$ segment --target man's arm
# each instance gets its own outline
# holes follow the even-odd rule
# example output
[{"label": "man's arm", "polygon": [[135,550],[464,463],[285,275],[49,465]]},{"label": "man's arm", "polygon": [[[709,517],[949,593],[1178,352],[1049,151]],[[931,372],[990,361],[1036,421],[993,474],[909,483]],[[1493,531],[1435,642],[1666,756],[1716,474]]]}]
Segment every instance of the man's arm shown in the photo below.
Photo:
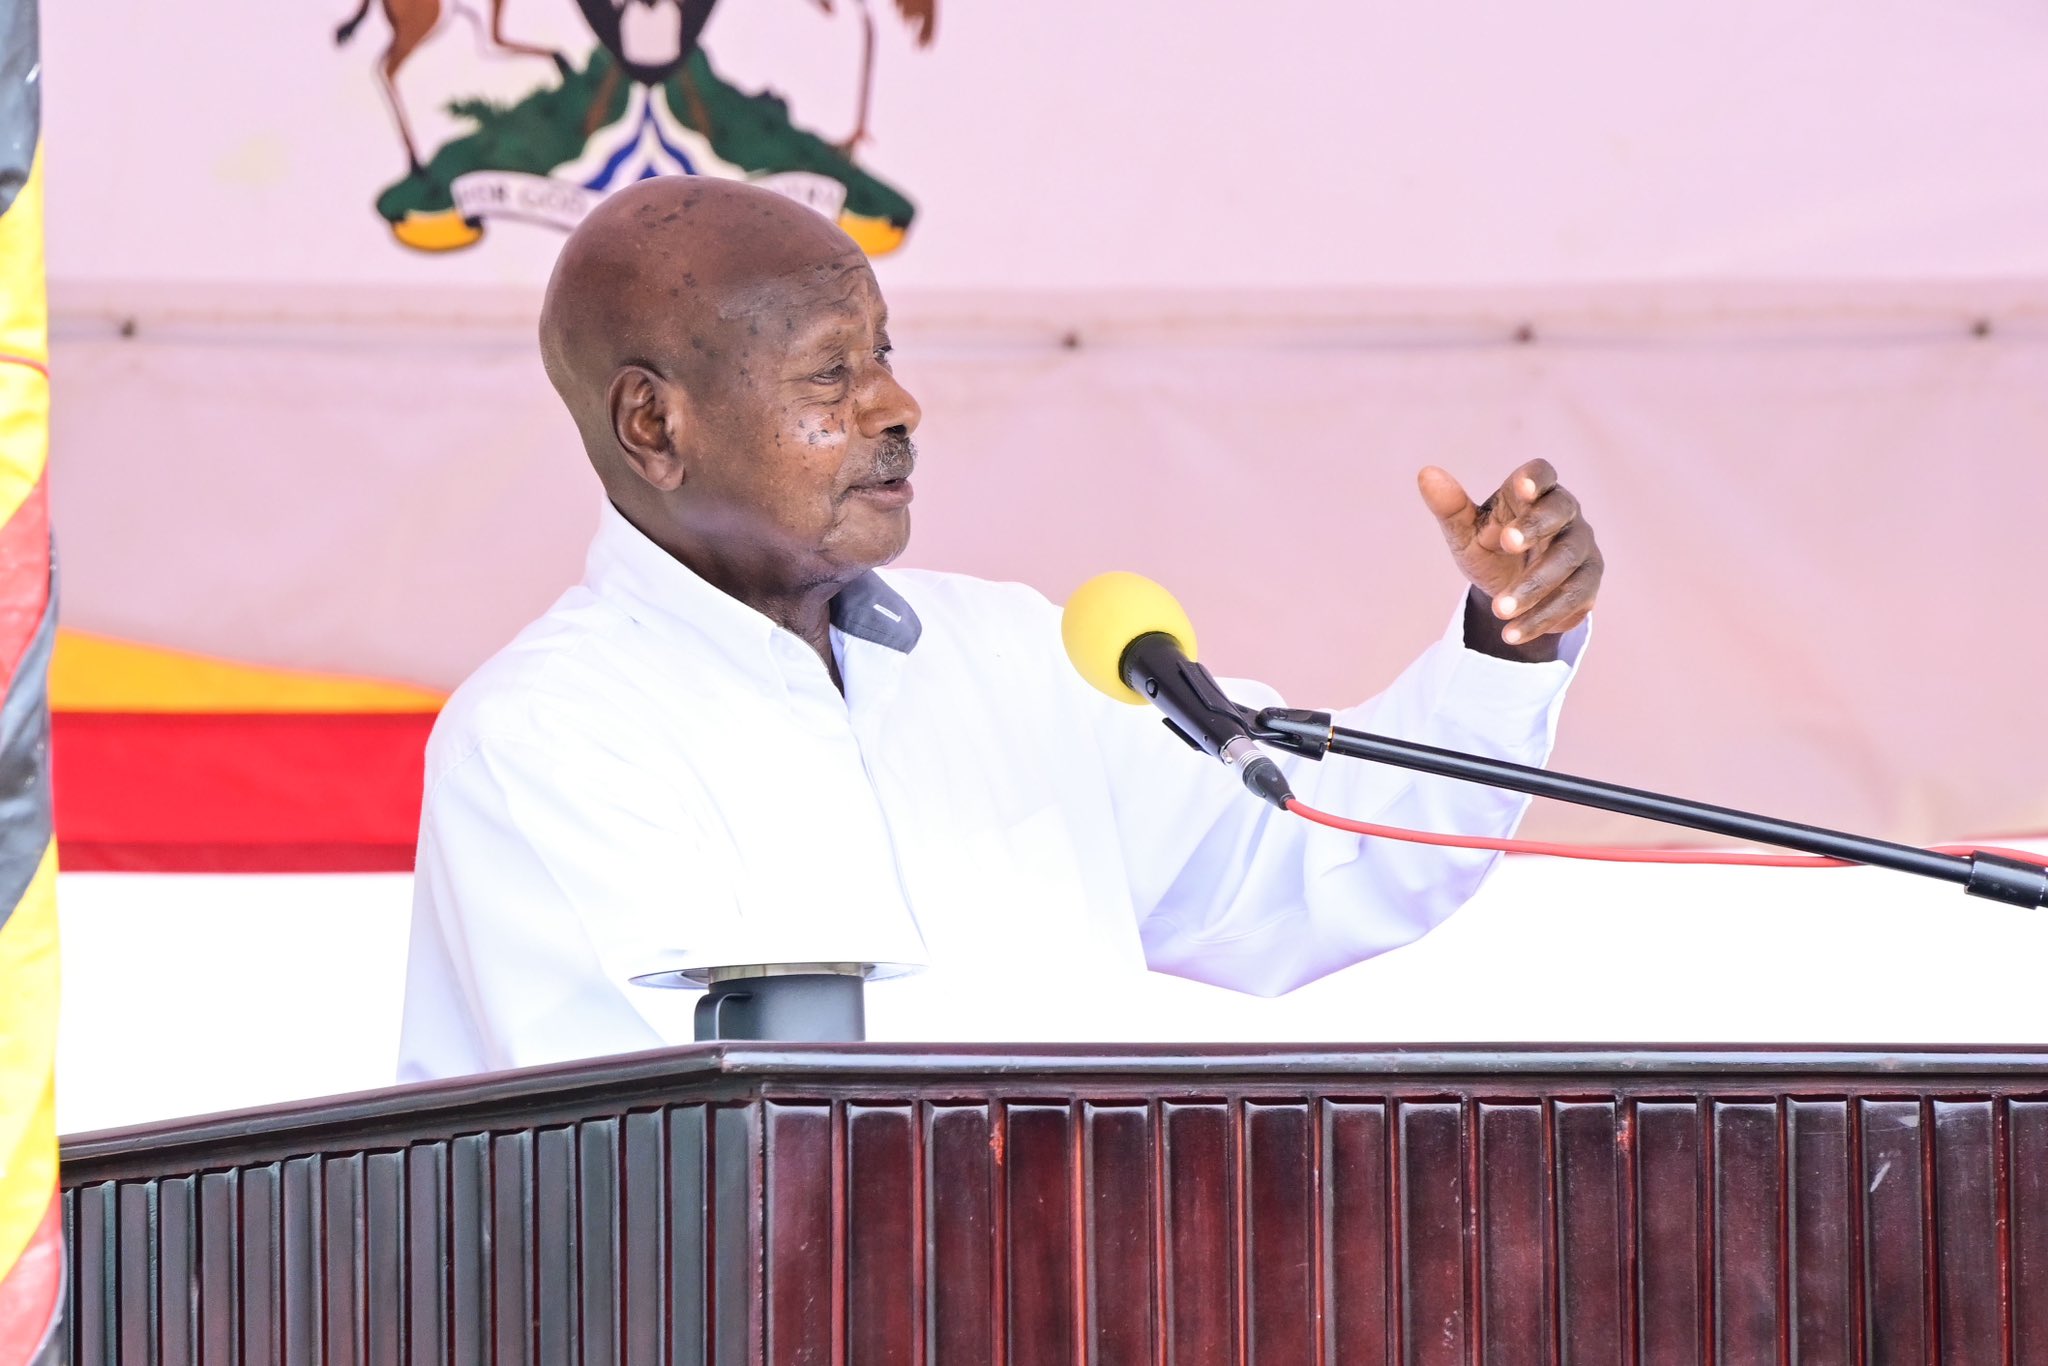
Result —
[{"label": "man's arm", "polygon": [[707,839],[671,784],[614,754],[579,746],[571,756],[545,741],[493,738],[476,746],[436,776],[426,795],[415,881],[400,1072],[403,1081],[622,1052],[677,1041],[695,994],[631,987],[630,977],[659,970],[731,924],[736,906],[716,843]]},{"label": "man's arm", "polygon": [[[1470,899],[1498,857],[1494,854],[1362,838],[1312,825],[1255,799],[1217,762],[1187,749],[1150,712],[1105,701],[1099,726],[1148,961],[1157,969],[1261,995],[1280,993],[1418,938]],[[1380,696],[1337,715],[1339,724],[1536,766],[1547,760],[1565,691],[1586,635],[1583,626],[1569,633],[1558,661],[1533,665],[1498,659],[1466,647],[1459,620]],[[1511,836],[1528,799],[1484,787],[1336,757],[1320,762],[1277,755],[1303,801],[1326,810],[1397,826],[1478,835]],[[1247,706],[1278,705],[1280,698],[1262,685],[1224,680],[1225,692]]]},{"label": "man's arm", "polygon": [[[1498,856],[1356,837],[1308,825],[1251,799],[1218,765],[1179,746],[1149,714],[1123,708],[1103,713],[1102,733],[1148,959],[1155,968],[1259,994],[1275,994],[1417,938],[1469,900]],[[1485,504],[1474,504],[1442,470],[1425,470],[1418,483],[1470,588],[1446,635],[1379,697],[1338,717],[1341,724],[1531,765],[1547,760],[1565,690],[1579,655],[1604,566],[1589,527],[1547,463],[1538,461],[1519,468]],[[1525,798],[1484,787],[1336,758],[1319,763],[1283,760],[1295,790],[1311,805],[1392,825],[1477,835],[1510,836],[1528,803]],[[1256,708],[1280,700],[1258,685],[1225,684],[1234,699]]]}]

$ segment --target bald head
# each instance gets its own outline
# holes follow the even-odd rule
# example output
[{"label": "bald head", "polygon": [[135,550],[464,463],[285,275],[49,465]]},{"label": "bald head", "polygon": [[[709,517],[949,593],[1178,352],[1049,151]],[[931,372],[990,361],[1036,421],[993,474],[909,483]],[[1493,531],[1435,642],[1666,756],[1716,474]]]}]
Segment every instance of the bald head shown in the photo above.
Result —
[{"label": "bald head", "polygon": [[822,633],[823,605],[838,587],[899,554],[907,541],[918,405],[892,374],[885,303],[864,254],[832,221],[779,194],[727,180],[692,176],[649,179],[604,200],[567,241],[549,284],[539,328],[543,358],[613,505],[642,533],[713,584],[781,621],[806,622]]},{"label": "bald head", "polygon": [[868,271],[866,259],[856,244],[830,220],[781,194],[732,180],[703,176],[668,176],[645,180],[602,201],[567,239],[547,287],[540,323],[541,353],[549,376],[584,436],[585,443],[607,484],[612,422],[606,394],[623,366],[642,365],[692,389],[713,388],[722,371],[744,361],[747,342],[760,335],[761,316],[796,296],[841,285],[848,273]]}]

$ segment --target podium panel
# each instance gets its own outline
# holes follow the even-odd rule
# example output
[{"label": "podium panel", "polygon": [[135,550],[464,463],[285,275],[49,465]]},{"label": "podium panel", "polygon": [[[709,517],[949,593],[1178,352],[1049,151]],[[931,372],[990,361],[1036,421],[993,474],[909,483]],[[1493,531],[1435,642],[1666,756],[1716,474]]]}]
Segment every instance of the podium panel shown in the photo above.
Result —
[{"label": "podium panel", "polygon": [[67,1140],[62,1180],[71,1263],[71,1358],[77,1362],[912,1363],[1403,1364],[1885,1362],[2048,1361],[2048,1055],[2030,1052],[1339,1049],[1000,1050],[710,1045],[413,1087]]}]

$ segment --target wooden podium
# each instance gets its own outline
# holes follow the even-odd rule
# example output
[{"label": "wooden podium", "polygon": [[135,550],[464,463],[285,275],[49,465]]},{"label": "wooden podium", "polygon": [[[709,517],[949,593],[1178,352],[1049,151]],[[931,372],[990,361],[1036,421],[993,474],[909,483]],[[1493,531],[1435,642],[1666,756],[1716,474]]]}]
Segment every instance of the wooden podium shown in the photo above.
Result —
[{"label": "wooden podium", "polygon": [[2048,1053],[1957,1051],[947,1048],[722,1045],[685,1048],[80,1137],[63,1147],[75,1362],[849,1363],[858,1366],[1210,1363],[1705,1363],[2048,1362]]}]

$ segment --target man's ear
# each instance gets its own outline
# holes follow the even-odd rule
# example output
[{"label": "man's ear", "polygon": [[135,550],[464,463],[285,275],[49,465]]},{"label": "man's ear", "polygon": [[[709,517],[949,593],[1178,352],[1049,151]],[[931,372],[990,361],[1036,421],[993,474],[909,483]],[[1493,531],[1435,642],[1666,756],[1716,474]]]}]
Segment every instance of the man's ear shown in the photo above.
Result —
[{"label": "man's ear", "polygon": [[606,397],[614,436],[631,468],[647,483],[660,491],[671,492],[683,485],[688,473],[683,450],[683,429],[687,421],[686,400],[681,390],[647,367],[629,364],[614,375]]}]

